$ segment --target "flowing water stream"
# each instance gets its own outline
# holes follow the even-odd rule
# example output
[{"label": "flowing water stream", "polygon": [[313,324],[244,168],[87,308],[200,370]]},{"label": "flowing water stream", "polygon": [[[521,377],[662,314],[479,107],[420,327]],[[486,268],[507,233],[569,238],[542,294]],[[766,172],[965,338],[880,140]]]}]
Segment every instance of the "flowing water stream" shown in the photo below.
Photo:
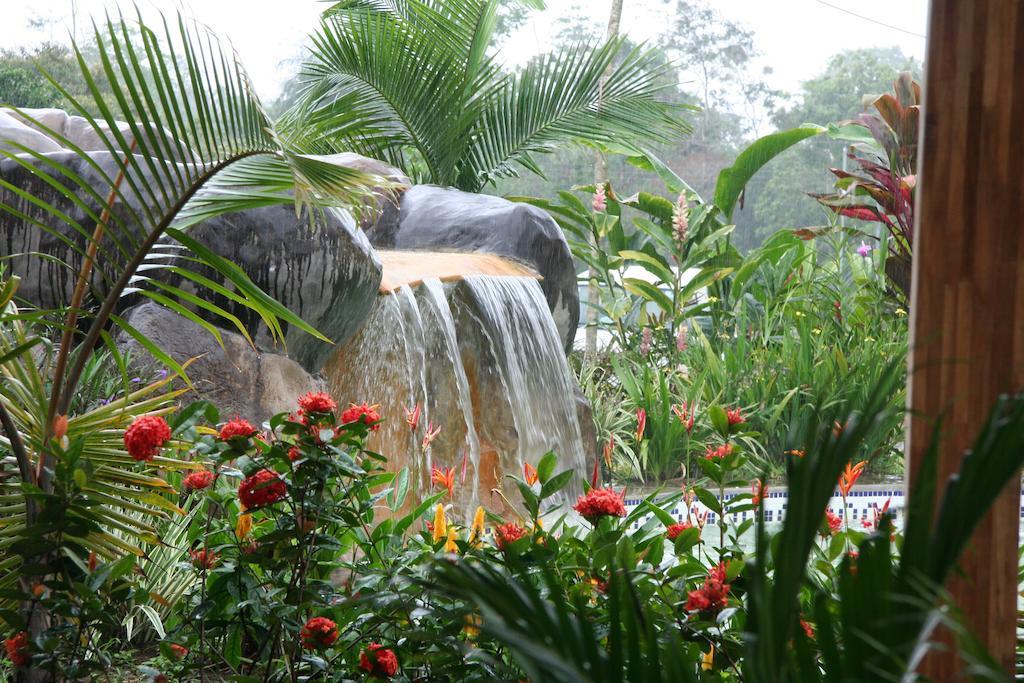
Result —
[{"label": "flowing water stream", "polygon": [[[521,474],[523,463],[536,464],[549,449],[559,453],[559,469],[571,468],[585,473],[585,458],[575,405],[574,382],[541,288],[535,278],[474,275],[452,283],[426,278],[421,285],[397,287],[392,294],[379,296],[366,323],[355,336],[335,351],[325,369],[329,389],[344,406],[351,402],[377,404],[385,421],[368,446],[388,456],[391,470],[409,466],[411,482],[418,482],[417,499],[429,491],[432,467],[452,467],[456,473],[455,502],[460,515],[468,517],[478,503],[498,512],[505,504],[492,490],[507,487],[504,474]],[[442,429],[426,449],[422,447],[423,436],[431,423]],[[421,405],[420,422],[412,429],[406,420],[406,410]],[[574,492],[566,491],[561,500],[568,501]]]}]

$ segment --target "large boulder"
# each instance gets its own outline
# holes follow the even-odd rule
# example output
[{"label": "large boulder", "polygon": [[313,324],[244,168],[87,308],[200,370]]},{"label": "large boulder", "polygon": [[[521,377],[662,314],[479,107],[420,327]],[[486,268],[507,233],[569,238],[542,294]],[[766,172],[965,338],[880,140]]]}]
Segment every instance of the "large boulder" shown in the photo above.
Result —
[{"label": "large boulder", "polygon": [[409,250],[488,252],[523,261],[532,266],[543,278],[541,285],[566,350],[571,348],[579,317],[579,296],[573,259],[564,235],[553,219],[539,208],[493,196],[468,193],[453,189],[418,184],[405,192],[398,207],[391,209],[386,207],[380,220],[369,231],[371,243],[376,247]]},{"label": "large boulder", "polygon": [[[320,388],[320,382],[295,362],[284,356],[256,350],[238,333],[222,332],[223,347],[202,327],[170,310],[151,302],[131,308],[126,314],[129,323],[180,364],[195,358],[186,371],[193,385],[185,400],[208,400],[215,404],[225,418],[239,416],[257,424],[277,413],[294,410],[297,397]],[[158,363],[135,339],[120,334],[117,340],[122,350],[128,352],[133,368],[150,375]]]},{"label": "large boulder", "polygon": [[[262,289],[336,343],[343,342],[363,322],[371,307],[381,280],[381,267],[369,242],[346,211],[328,210],[311,220],[288,206],[276,205],[218,217],[190,228],[190,234],[217,254],[235,262]],[[92,192],[79,189],[76,193],[87,209],[57,192],[44,178],[45,163],[25,157],[27,168],[13,159],[0,159],[0,179],[56,205],[69,219],[61,221],[10,190],[0,188],[0,202],[22,215],[0,212],[0,258],[9,258],[10,271],[23,278],[19,294],[33,305],[51,309],[68,302],[83,256],[84,248],[119,165],[108,152],[92,152],[87,159],[66,151],[46,154],[46,158],[66,164],[82,177]],[[132,220],[132,211],[142,214],[144,205],[154,201],[146,196],[148,169],[141,160],[121,188],[129,201],[115,204],[114,214],[124,221],[128,235],[120,234],[121,225],[109,231],[91,285],[93,299],[101,298],[119,273],[117,266],[104,268],[117,244],[126,245],[139,238],[137,221]],[[311,370],[318,370],[330,350],[330,345],[286,325],[285,338],[289,355]],[[206,291],[201,294],[239,318],[266,349],[271,345],[258,316],[229,298]],[[142,274],[182,284],[181,279],[165,270],[148,268]],[[49,230],[40,229],[33,221],[49,226]]]}]

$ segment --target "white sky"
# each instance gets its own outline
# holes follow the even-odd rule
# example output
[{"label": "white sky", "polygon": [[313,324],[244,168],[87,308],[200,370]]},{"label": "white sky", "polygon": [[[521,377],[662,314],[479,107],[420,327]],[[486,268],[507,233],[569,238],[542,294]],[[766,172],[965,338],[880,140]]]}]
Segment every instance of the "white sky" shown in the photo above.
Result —
[{"label": "white sky", "polygon": [[[821,72],[831,55],[848,48],[897,45],[906,53],[923,60],[928,0],[781,0],[709,0],[722,15],[755,31],[756,45],[763,54],[758,66],[770,66],[774,72],[766,78],[771,86],[793,93],[801,82]],[[143,0],[138,4],[173,13],[180,4],[193,16],[233,42],[263,98],[272,99],[294,69],[294,59],[300,55],[304,38],[315,27],[317,16],[326,5],[320,0],[157,0]],[[83,31],[89,16],[113,4],[102,0],[0,0],[0,46],[10,48],[37,43],[46,38],[65,40],[72,25],[72,7],[77,7],[79,31]],[[553,35],[557,18],[570,12],[574,0],[547,0],[547,10],[533,13],[528,24],[509,39],[502,52],[503,59],[516,63],[546,49]],[[636,40],[649,40],[665,29],[665,17],[672,7],[662,0],[625,0],[622,30]],[[575,0],[588,10],[595,25],[604,28],[611,0]],[[52,23],[41,32],[28,27],[31,18],[42,18]],[[841,7],[867,18],[856,17],[833,6]],[[127,13],[132,4],[123,2]]]}]

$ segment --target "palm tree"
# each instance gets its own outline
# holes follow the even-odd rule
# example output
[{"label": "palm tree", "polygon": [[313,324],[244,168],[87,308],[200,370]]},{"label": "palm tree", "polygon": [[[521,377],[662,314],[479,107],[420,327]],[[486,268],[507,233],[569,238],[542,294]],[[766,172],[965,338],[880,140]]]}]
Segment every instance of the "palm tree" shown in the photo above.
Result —
[{"label": "palm tree", "polygon": [[[104,89],[76,45],[73,49],[90,96],[81,101],[44,73],[103,143],[103,151],[85,152],[62,134],[22,111],[17,114],[72,153],[46,156],[12,143],[0,155],[41,181],[21,188],[0,177],[0,188],[10,199],[0,204],[2,225],[44,231],[72,247],[78,258],[76,287],[57,324],[42,312],[18,309],[14,302],[18,278],[0,279],[0,457],[0,577],[4,608],[13,607],[12,588],[34,576],[66,577],[70,559],[94,554],[104,562],[144,553],[145,544],[159,543],[156,521],[180,513],[173,488],[153,471],[142,469],[123,450],[123,430],[135,415],[168,413],[176,396],[162,381],[82,414],[71,414],[77,386],[101,342],[113,349],[110,326],[120,327],[183,377],[184,370],[115,314],[125,294],[144,295],[213,330],[185,306],[195,305],[232,323],[235,317],[172,282],[187,282],[187,288],[225,288],[198,273],[210,267],[234,288],[229,298],[256,311],[277,337],[283,320],[318,336],[318,332],[264,293],[240,270],[187,236],[189,226],[223,213],[272,204],[300,202],[308,206],[361,203],[380,180],[302,153],[284,143],[256,96],[237,56],[201,27],[178,17],[151,30],[139,15],[137,24],[119,15],[93,26]],[[36,602],[26,593],[23,614],[34,636],[47,627]],[[87,285],[94,276],[104,279],[107,295],[93,307],[85,306]],[[153,462],[162,470],[186,469],[200,465],[168,457]],[[130,131],[122,131],[117,122],[129,122]]]},{"label": "palm tree", "polygon": [[346,0],[327,9],[301,75],[305,82],[298,103],[284,115],[284,126],[300,143],[321,151],[355,150],[399,166],[424,181],[476,192],[498,177],[516,174],[520,168],[540,174],[534,156],[574,141],[626,144],[649,138],[675,137],[688,131],[671,105],[657,100],[666,67],[653,54],[638,48],[626,51],[622,38],[613,38],[600,45],[581,44],[535,58],[514,74],[506,71],[496,62],[492,47],[499,0]]}]

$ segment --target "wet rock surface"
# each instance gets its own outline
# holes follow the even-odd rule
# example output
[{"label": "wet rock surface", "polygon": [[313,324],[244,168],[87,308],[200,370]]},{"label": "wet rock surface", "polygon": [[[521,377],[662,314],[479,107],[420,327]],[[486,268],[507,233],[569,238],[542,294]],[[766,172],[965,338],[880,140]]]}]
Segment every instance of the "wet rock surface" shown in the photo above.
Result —
[{"label": "wet rock surface", "polygon": [[[293,206],[277,205],[219,216],[191,228],[188,233],[217,254],[234,262],[263,290],[336,343],[344,341],[365,319],[380,284],[381,268],[365,235],[347,212],[328,209],[311,222],[307,215],[297,215]],[[68,302],[82,259],[87,238],[92,232],[120,166],[108,152],[92,152],[87,160],[69,152],[54,152],[46,158],[67,165],[83,178],[86,188],[73,188],[77,201],[64,197],[42,177],[46,163],[34,160],[26,167],[11,159],[0,160],[0,179],[55,204],[68,219],[62,222],[12,191],[0,188],[0,201],[22,215],[0,212],[0,257],[9,258],[10,271],[23,279],[19,293],[26,301],[43,308],[54,308]],[[126,258],[119,249],[128,249],[141,238],[141,219],[148,207],[161,204],[147,184],[146,162],[139,160],[120,188],[128,202],[115,204],[113,220],[90,284],[92,300],[100,300],[120,273]],[[330,350],[330,345],[286,324],[285,340],[289,354],[310,370],[319,369]],[[205,290],[198,293],[239,318],[265,349],[272,343],[258,315],[225,296]],[[164,269],[148,268],[141,273],[181,286],[183,279]],[[189,267],[221,283],[212,270],[193,264]],[[219,325],[226,324],[223,319],[197,308],[200,315]],[[125,299],[125,306],[138,302],[138,296]],[[170,257],[147,264],[167,263]],[[44,230],[31,221],[49,226]]]},{"label": "wet rock surface", "polygon": [[[195,358],[186,370],[194,389],[185,395],[184,402],[207,399],[216,405],[225,419],[239,415],[257,425],[278,412],[294,410],[296,398],[309,391],[319,390],[321,383],[294,361],[282,355],[255,350],[241,335],[226,331],[222,333],[223,347],[202,327],[155,303],[147,302],[126,312],[128,322],[177,362],[182,363]],[[150,375],[163,366],[132,338],[120,333],[116,339],[122,352],[129,352],[132,366],[142,374]]]},{"label": "wet rock surface", "polygon": [[379,248],[418,250],[488,252],[523,261],[535,269],[543,278],[541,285],[554,321],[567,350],[571,347],[579,318],[579,300],[575,269],[570,250],[560,228],[548,214],[539,208],[493,196],[468,193],[453,189],[418,184],[403,194],[398,207],[386,209],[374,227],[368,231],[372,244]]}]

